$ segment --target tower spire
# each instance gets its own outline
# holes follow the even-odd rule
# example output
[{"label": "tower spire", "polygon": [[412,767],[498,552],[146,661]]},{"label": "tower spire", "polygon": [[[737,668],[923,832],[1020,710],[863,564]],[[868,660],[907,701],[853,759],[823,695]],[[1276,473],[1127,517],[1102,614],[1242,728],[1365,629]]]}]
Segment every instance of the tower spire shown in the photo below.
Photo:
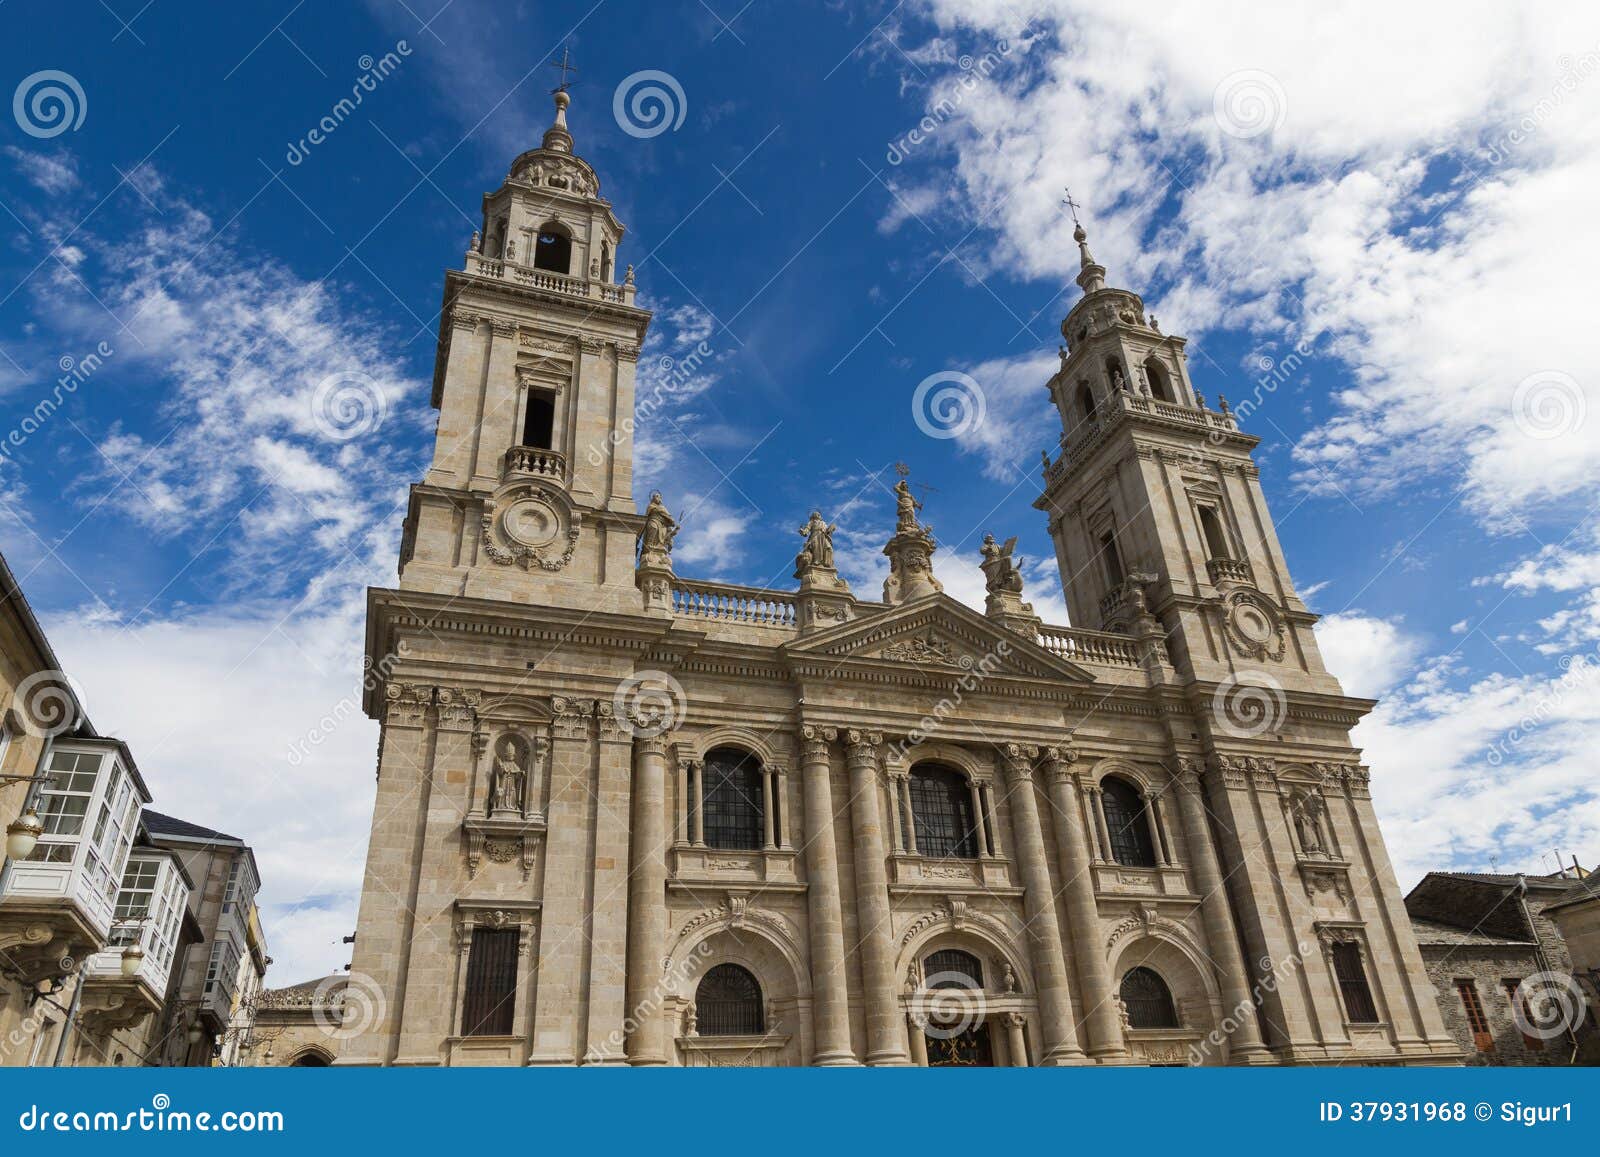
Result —
[{"label": "tower spire", "polygon": [[1087,235],[1079,218],[1078,209],[1083,206],[1073,198],[1069,188],[1065,188],[1066,196],[1062,202],[1069,209],[1075,225],[1073,236],[1080,250],[1080,272],[1076,280],[1086,295],[1105,288],[1105,268],[1097,263],[1092,256],[1087,245]]},{"label": "tower spire", "polygon": [[573,149],[573,140],[566,121],[566,111],[570,103],[570,85],[569,74],[576,74],[576,70],[570,63],[570,52],[564,46],[561,58],[550,62],[551,67],[559,69],[562,81],[552,91],[555,107],[555,119],[543,136],[542,147],[548,150],[571,153]]}]

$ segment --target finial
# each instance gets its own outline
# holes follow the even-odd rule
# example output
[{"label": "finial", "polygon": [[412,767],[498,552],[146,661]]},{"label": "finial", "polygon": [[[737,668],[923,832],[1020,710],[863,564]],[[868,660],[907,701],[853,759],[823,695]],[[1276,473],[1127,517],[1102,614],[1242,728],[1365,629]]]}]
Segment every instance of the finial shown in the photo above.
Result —
[{"label": "finial", "polygon": [[566,112],[571,100],[568,90],[571,82],[568,78],[569,73],[575,74],[577,70],[570,65],[570,54],[564,46],[561,59],[550,61],[551,67],[557,68],[561,74],[561,82],[552,91],[555,107],[555,119],[543,136],[542,147],[551,151],[571,152],[573,143],[566,119]]},{"label": "finial", "polygon": [[1105,269],[1094,260],[1087,246],[1087,235],[1078,215],[1078,209],[1082,207],[1081,203],[1075,200],[1068,189],[1066,198],[1061,202],[1069,208],[1075,225],[1073,237],[1080,250],[1080,273],[1076,280],[1086,295],[1093,293],[1105,287]]}]

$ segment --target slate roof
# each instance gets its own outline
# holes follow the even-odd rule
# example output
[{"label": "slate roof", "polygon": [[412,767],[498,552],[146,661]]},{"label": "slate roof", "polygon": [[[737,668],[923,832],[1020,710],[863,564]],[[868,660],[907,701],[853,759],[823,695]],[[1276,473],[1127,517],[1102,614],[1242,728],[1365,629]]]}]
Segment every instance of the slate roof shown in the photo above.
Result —
[{"label": "slate roof", "polygon": [[153,837],[167,836],[244,844],[242,840],[235,836],[160,813],[147,808],[142,813],[143,822]]}]

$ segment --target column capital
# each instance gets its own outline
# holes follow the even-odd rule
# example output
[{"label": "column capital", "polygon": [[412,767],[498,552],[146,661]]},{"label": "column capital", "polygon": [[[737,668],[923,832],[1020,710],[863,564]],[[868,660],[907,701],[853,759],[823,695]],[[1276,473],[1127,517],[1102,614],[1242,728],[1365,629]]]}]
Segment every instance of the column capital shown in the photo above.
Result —
[{"label": "column capital", "polygon": [[1073,774],[1072,765],[1076,763],[1079,757],[1079,752],[1069,744],[1043,746],[1041,754],[1046,773],[1059,780],[1070,779]]},{"label": "column capital", "polygon": [[669,745],[666,739],[660,735],[638,735],[634,740],[636,751],[642,754],[651,754],[665,757],[668,753]]},{"label": "column capital", "polygon": [[879,763],[884,739],[882,733],[878,731],[859,729],[848,729],[845,734],[846,751],[849,762],[853,765],[868,763],[875,765]]},{"label": "column capital", "polygon": [[587,739],[591,733],[595,708],[594,701],[557,696],[552,699],[553,720],[552,725],[555,736],[568,739]]},{"label": "column capital", "polygon": [[481,700],[481,692],[474,688],[437,687],[435,691],[435,701],[438,723],[440,729],[459,730],[472,730],[476,723],[476,710]]},{"label": "column capital", "polygon": [[1038,746],[1029,744],[1013,743],[996,744],[996,749],[1000,755],[1008,775],[1017,780],[1030,780],[1033,772],[1033,763],[1040,751]]},{"label": "column capital", "polygon": [[827,761],[830,744],[837,738],[837,729],[830,727],[826,727],[803,723],[800,729],[802,763]]},{"label": "column capital", "polygon": [[1021,1012],[1015,1011],[1011,1011],[1002,1014],[1003,1021],[1008,1027],[1015,1028],[1022,1028],[1026,1022],[1026,1018]]}]

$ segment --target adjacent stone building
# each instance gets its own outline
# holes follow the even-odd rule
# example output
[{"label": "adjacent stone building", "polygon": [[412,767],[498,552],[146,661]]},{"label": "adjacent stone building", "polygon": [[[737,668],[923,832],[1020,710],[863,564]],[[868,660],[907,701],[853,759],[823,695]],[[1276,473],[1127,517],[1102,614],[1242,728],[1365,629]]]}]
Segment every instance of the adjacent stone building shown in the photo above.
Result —
[{"label": "adjacent stone building", "polygon": [[1294,590],[1244,433],[1224,400],[1210,407],[1191,380],[1181,337],[1163,333],[1136,293],[1110,286],[1079,229],[1081,298],[1063,320],[1060,370],[1046,383],[1062,421],[1036,503],[1054,541],[1073,627],[1042,623],[1025,600],[1011,541],[984,543],[988,604],[983,614],[946,597],[935,575],[937,544],[904,477],[883,499],[897,514],[882,597],[853,591],[835,567],[830,520],[814,511],[799,529],[795,589],[747,588],[677,576],[671,552],[677,524],[658,495],[642,514],[634,504],[633,429],[662,399],[636,396],[635,366],[649,321],[620,262],[624,234],[592,168],[575,154],[561,91],[554,124],[483,202],[483,225],[460,271],[446,272],[433,397],[440,414],[432,466],[410,495],[397,587],[369,593],[367,712],[382,724],[376,801],[351,980],[375,998],[339,1064],[1006,1065],[1455,1062],[1460,1050],[1443,1023],[1373,812],[1368,773],[1348,734],[1373,703],[1345,696],[1317,653],[1312,616]]},{"label": "adjacent stone building", "polygon": [[[145,809],[152,796],[126,743],[98,734],[8,566],[0,559],[0,684],[5,706],[0,732],[0,817],[7,825],[6,859],[0,871],[0,1065],[109,1065],[208,1064],[226,1052],[240,984],[259,986],[266,959],[252,900],[257,886],[253,858],[241,842]],[[217,939],[218,919],[238,945],[225,997],[198,995],[207,962],[194,960],[196,949]],[[215,876],[236,860],[247,861],[233,922],[211,915],[208,898],[223,889]],[[209,1028],[217,1044],[214,1051],[201,1037]]]},{"label": "adjacent stone building", "polygon": [[1446,1023],[1470,1063],[1489,1065],[1567,1065],[1591,1048],[1596,1029],[1567,944],[1550,910],[1557,901],[1567,898],[1575,881],[1565,874],[1531,875],[1464,872],[1431,872],[1406,896],[1406,906]]}]

